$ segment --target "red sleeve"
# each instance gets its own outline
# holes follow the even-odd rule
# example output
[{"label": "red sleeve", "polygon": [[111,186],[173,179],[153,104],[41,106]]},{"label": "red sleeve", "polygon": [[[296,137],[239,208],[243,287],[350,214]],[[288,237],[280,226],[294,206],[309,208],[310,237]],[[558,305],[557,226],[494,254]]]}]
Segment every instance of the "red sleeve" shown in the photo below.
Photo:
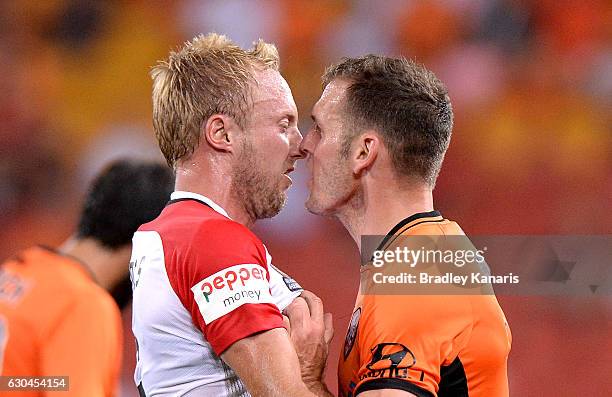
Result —
[{"label": "red sleeve", "polygon": [[168,269],[168,276],[173,287],[183,304],[190,312],[194,323],[203,333],[218,356],[235,342],[254,334],[283,326],[282,316],[277,307],[273,304],[270,292],[269,275],[264,246],[258,238],[246,227],[236,222],[226,219],[207,220],[191,235],[191,239],[182,249],[172,253],[171,261],[176,265]]}]

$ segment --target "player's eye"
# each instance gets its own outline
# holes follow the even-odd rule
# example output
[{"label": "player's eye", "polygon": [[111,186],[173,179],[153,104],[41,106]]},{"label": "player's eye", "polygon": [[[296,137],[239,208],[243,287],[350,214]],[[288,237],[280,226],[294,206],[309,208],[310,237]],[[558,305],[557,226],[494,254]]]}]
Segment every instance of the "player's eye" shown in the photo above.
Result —
[{"label": "player's eye", "polygon": [[290,128],[290,120],[286,117],[284,117],[279,120],[279,131],[284,134],[286,134],[287,133],[289,128]]}]

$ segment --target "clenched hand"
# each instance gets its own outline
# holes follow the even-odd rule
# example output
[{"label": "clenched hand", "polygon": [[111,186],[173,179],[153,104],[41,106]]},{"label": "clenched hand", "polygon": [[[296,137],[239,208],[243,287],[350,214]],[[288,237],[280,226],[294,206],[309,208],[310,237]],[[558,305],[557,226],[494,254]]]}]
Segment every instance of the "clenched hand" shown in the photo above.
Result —
[{"label": "clenched hand", "polygon": [[333,322],[331,313],[324,313],[323,302],[313,292],[305,291],[284,310],[284,322],[298,356],[300,364],[303,382],[314,392],[320,395],[331,395],[326,389],[322,380],[329,349],[329,344],[333,337]]}]

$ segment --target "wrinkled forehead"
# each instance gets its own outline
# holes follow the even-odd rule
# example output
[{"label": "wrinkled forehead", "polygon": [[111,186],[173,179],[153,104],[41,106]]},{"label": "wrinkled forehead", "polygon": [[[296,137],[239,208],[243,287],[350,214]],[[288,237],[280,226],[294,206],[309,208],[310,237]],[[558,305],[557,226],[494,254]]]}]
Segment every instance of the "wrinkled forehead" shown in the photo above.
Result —
[{"label": "wrinkled forehead", "polygon": [[253,84],[253,90],[252,94],[254,110],[261,106],[270,107],[275,109],[293,113],[297,116],[297,108],[290,88],[288,84],[278,71],[272,69],[256,70],[254,76],[257,84]]}]

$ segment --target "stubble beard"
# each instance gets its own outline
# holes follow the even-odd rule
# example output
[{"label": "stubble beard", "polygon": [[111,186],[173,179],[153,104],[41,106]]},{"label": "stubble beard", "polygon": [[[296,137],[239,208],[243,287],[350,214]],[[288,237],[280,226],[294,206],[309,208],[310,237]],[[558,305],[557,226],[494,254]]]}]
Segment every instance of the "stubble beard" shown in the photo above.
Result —
[{"label": "stubble beard", "polygon": [[361,196],[351,172],[346,167],[346,160],[339,153],[337,159],[331,164],[328,169],[320,173],[318,182],[313,179],[310,194],[305,204],[307,210],[314,214],[324,216],[339,216],[341,212],[348,207],[354,210],[354,206],[359,204]]},{"label": "stubble beard", "polygon": [[247,214],[252,221],[274,217],[279,213],[286,203],[287,198],[286,191],[281,188],[282,175],[265,175],[259,160],[261,157],[256,155],[253,145],[249,142],[244,142],[242,149],[242,156],[234,167],[232,182],[232,193],[243,206]]}]

